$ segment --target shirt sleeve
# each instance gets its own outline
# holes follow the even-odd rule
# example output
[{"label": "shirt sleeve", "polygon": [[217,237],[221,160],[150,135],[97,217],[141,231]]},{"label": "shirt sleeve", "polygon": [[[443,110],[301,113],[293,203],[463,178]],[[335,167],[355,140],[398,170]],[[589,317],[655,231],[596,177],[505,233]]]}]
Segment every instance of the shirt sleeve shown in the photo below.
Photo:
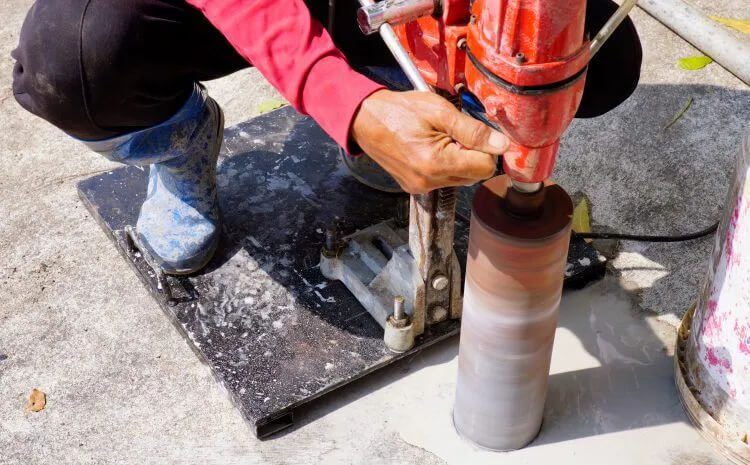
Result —
[{"label": "shirt sleeve", "polygon": [[303,0],[186,0],[199,10],[221,32],[238,52],[255,67],[291,104],[299,112],[310,116],[338,143],[351,153],[357,150],[356,144],[349,137],[351,124],[362,101],[369,95],[383,87],[353,70],[320,23],[313,18]]}]

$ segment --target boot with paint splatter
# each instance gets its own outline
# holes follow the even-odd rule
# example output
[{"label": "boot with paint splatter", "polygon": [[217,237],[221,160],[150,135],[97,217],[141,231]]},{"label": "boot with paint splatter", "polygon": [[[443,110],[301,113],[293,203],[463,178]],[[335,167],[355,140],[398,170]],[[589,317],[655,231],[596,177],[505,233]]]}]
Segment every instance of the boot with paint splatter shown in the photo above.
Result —
[{"label": "boot with paint splatter", "polygon": [[131,165],[150,166],[147,194],[135,228],[140,240],[167,274],[188,274],[198,270],[207,264],[216,249],[220,233],[220,218],[216,182],[216,164],[223,137],[223,112],[202,86],[196,84],[193,92],[181,109],[168,120],[156,126],[107,140],[85,142],[90,148],[111,160]]}]

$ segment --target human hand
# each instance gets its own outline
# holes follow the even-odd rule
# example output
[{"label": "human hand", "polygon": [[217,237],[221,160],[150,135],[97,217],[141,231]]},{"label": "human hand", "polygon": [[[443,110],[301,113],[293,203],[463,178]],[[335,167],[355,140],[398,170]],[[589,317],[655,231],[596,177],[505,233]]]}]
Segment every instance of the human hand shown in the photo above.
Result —
[{"label": "human hand", "polygon": [[352,124],[351,134],[362,150],[393,176],[405,191],[412,194],[425,193],[441,187],[470,185],[493,176],[496,169],[496,158],[508,148],[509,141],[506,136],[481,122],[462,113],[446,100],[436,94],[416,91],[400,92],[382,90],[374,93],[364,100]]}]

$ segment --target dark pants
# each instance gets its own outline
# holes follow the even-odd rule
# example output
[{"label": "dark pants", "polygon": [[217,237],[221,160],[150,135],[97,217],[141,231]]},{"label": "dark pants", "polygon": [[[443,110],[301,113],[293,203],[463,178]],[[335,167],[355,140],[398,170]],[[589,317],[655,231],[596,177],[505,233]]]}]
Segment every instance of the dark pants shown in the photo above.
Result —
[{"label": "dark pants", "polygon": [[[15,60],[13,91],[21,106],[57,126],[70,135],[83,139],[101,139],[145,128],[166,120],[182,106],[196,81],[215,79],[250,66],[200,12],[181,0],[37,0],[29,12],[21,31],[19,45],[12,55]],[[632,90],[637,82],[640,68],[640,45],[632,24],[625,24],[602,50],[590,67],[581,116],[595,116],[619,104]],[[360,33],[355,21],[357,2],[353,0],[337,0],[334,22],[334,41],[353,66],[394,64],[378,35],[366,37]],[[617,7],[614,3],[591,0],[587,20],[590,30],[595,31]],[[307,0],[311,13],[323,24],[329,24],[327,0]]]},{"label": "dark pants", "polygon": [[[250,66],[200,12],[181,0],[38,0],[31,8],[21,30],[19,46],[12,54],[15,61],[13,91],[20,105],[70,134],[81,139],[101,139],[151,126],[167,119],[180,108],[193,88],[193,82],[215,79]],[[356,26],[356,0],[344,0],[337,3],[334,38],[352,64],[388,64],[389,55],[378,37],[364,37]],[[328,0],[308,0],[310,10],[319,21],[328,25]]]}]

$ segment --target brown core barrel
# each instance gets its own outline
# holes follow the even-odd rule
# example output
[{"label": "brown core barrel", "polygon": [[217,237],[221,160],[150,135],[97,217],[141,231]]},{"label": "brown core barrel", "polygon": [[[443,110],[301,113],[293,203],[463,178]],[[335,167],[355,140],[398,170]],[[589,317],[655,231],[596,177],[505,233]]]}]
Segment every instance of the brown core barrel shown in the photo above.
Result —
[{"label": "brown core barrel", "polygon": [[543,200],[538,213],[525,218],[509,212],[507,207],[510,179],[505,175],[487,181],[476,194],[473,203],[464,296],[454,419],[454,423],[460,435],[480,446],[495,450],[511,450],[521,448],[534,439],[540,429],[547,388],[550,361],[557,322],[571,227],[572,202],[563,189],[549,181],[545,183]]}]

